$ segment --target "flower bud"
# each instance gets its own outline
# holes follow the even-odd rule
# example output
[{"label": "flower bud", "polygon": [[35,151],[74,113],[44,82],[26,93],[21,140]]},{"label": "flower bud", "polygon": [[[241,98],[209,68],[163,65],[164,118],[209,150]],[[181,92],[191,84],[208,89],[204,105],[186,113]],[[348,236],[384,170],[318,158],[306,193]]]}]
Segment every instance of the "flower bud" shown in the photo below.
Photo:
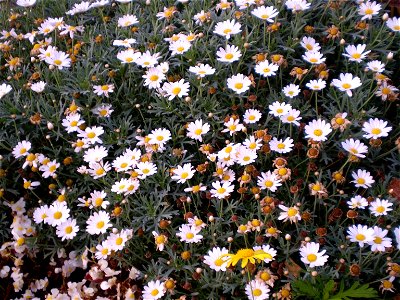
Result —
[{"label": "flower bud", "polygon": [[391,52],[390,51],[387,55],[387,60],[389,60],[393,59],[393,53]]},{"label": "flower bud", "polygon": [[384,21],[387,21],[389,17],[388,13],[386,13],[382,16],[382,20]]}]

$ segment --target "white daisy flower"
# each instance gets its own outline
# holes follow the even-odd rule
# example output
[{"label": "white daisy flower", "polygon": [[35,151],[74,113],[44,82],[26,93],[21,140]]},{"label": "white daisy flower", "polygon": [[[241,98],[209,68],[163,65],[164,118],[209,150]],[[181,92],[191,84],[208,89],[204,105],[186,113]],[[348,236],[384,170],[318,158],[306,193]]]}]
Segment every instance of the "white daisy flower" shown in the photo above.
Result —
[{"label": "white daisy flower", "polygon": [[270,63],[266,60],[265,60],[256,64],[255,68],[255,72],[265,77],[273,76],[276,75],[276,72],[279,68],[278,64]]},{"label": "white daisy flower", "polygon": [[257,176],[257,184],[260,188],[262,190],[267,189],[271,191],[271,192],[275,192],[278,188],[278,187],[282,185],[281,180],[277,175],[270,171],[266,172],[261,172],[261,176]]},{"label": "white daisy flower", "polygon": [[106,233],[107,229],[113,226],[110,222],[110,218],[109,214],[105,211],[100,211],[98,212],[94,212],[94,214],[90,216],[86,222],[87,225],[86,230],[90,235],[95,235],[99,234]]},{"label": "white daisy flower", "polygon": [[264,20],[270,23],[272,23],[275,21],[272,19],[278,15],[278,11],[272,6],[267,6],[269,7],[263,6],[259,6],[251,11],[251,14],[255,16],[260,19]]},{"label": "white daisy flower", "polygon": [[189,67],[189,71],[194,74],[202,78],[203,78],[208,75],[211,75],[215,73],[216,69],[212,68],[210,65],[206,64],[200,64],[198,65]]},{"label": "white daisy flower", "polygon": [[303,48],[307,50],[305,51],[314,51],[318,52],[321,48],[319,44],[319,43],[316,42],[314,38],[305,36],[305,37],[302,38],[301,43],[300,43]]},{"label": "white daisy flower", "polygon": [[236,92],[237,94],[241,94],[247,91],[250,87],[251,83],[250,79],[246,76],[242,74],[239,73],[239,74],[231,76],[231,77],[227,79],[227,84],[228,88]]},{"label": "white daisy flower", "polygon": [[368,171],[359,169],[358,168],[357,172],[352,171],[352,176],[354,180],[350,182],[355,183],[355,187],[360,187],[367,188],[371,187],[371,186],[375,181]]},{"label": "white daisy flower", "polygon": [[392,130],[392,127],[387,127],[388,122],[377,118],[373,119],[372,118],[367,121],[369,122],[365,122],[364,121],[362,130],[366,133],[362,136],[369,139],[371,138],[376,139],[382,137],[387,137],[389,132]]},{"label": "white daisy flower", "polygon": [[211,249],[210,249],[204,257],[204,261],[202,261],[212,269],[218,272],[221,271],[226,271],[226,268],[227,262],[222,259],[221,256],[227,254],[228,254],[228,250],[224,247],[224,248],[215,247]]},{"label": "white daisy flower", "polygon": [[365,153],[369,152],[368,151],[368,147],[363,143],[359,140],[355,140],[352,138],[350,139],[348,139],[343,142],[341,142],[343,149],[350,153],[352,155],[357,156],[355,157],[365,158],[364,152]]},{"label": "white daisy flower", "polygon": [[286,86],[282,90],[286,97],[292,98],[296,97],[301,91],[298,85],[292,84],[290,84]]},{"label": "white daisy flower", "polygon": [[359,224],[357,225],[352,225],[352,226],[348,228],[347,233],[351,242],[354,242],[358,243],[361,248],[365,245],[363,244],[368,244],[372,242],[374,239],[375,233],[373,228],[369,228],[368,226]]},{"label": "white daisy flower", "polygon": [[360,78],[356,76],[355,77],[350,73],[340,73],[339,78],[341,79],[333,79],[332,81],[332,85],[339,89],[341,91],[345,91],[350,98],[352,96],[352,92],[351,90],[361,86],[362,84]]},{"label": "white daisy flower", "polygon": [[202,120],[197,120],[194,122],[192,122],[188,124],[187,129],[187,137],[202,142],[202,135],[203,135],[209,132],[210,128],[210,126],[208,123],[204,123],[204,125]]},{"label": "white daisy flower", "polygon": [[355,195],[357,196],[352,197],[347,203],[350,209],[364,209],[368,206],[368,202],[367,199],[359,195]]},{"label": "white daisy flower", "polygon": [[359,5],[358,12],[362,17],[361,20],[367,19],[371,20],[373,16],[378,14],[381,8],[381,5],[376,3],[375,1],[371,2],[372,1],[366,1],[368,2],[363,2]]},{"label": "white daisy flower", "polygon": [[306,135],[305,138],[307,138],[311,139],[316,142],[325,141],[327,140],[327,135],[331,133],[332,131],[330,124],[321,119],[317,119],[310,122],[305,126],[305,131]]},{"label": "white daisy flower", "polygon": [[265,300],[270,299],[270,293],[269,295],[270,290],[266,283],[260,280],[253,279],[248,284],[247,282],[245,289],[246,296],[247,296],[249,300]]},{"label": "white daisy flower", "polygon": [[296,206],[291,207],[287,207],[283,205],[279,205],[278,207],[282,210],[279,215],[278,220],[283,220],[283,222],[291,221],[290,222],[290,223],[294,222],[295,223],[301,220],[301,216],[299,210],[300,209]]},{"label": "white daisy flower", "polygon": [[371,212],[371,214],[377,217],[379,216],[383,216],[388,214],[388,212],[393,210],[394,209],[390,207],[394,204],[389,201],[384,199],[376,198],[375,200],[371,202],[369,208]]},{"label": "white daisy flower", "polygon": [[370,53],[372,51],[364,51],[367,45],[365,44],[360,44],[356,45],[348,45],[345,49],[346,53],[345,53],[342,55],[349,58],[349,61],[353,61],[360,62],[366,57],[366,55]]},{"label": "white daisy flower", "polygon": [[166,94],[167,97],[168,95],[168,100],[172,100],[176,97],[180,97],[187,96],[189,91],[189,87],[190,87],[189,83],[184,81],[184,79],[182,79],[176,82],[165,82],[162,87],[162,89]]},{"label": "white daisy flower", "polygon": [[198,235],[199,231],[195,226],[191,226],[187,224],[184,224],[179,227],[179,232],[175,234],[180,238],[180,241],[188,243],[198,243],[202,241],[203,236],[199,234]]},{"label": "white daisy flower", "polygon": [[238,47],[233,45],[226,45],[226,47],[224,48],[220,47],[217,52],[216,54],[217,56],[217,60],[221,62],[226,62],[230,63],[239,60],[239,59],[242,55]]},{"label": "white daisy flower", "polygon": [[279,139],[279,140],[275,137],[273,137],[269,144],[271,151],[274,151],[278,153],[286,153],[291,152],[294,145],[293,143],[293,139],[292,139],[289,137],[288,136],[285,140]]},{"label": "white daisy flower", "polygon": [[301,260],[304,264],[309,265],[310,269],[319,266],[323,266],[327,261],[329,256],[327,255],[323,255],[326,253],[326,249],[319,252],[320,243],[310,242],[300,247],[299,251],[301,256]]},{"label": "white daisy flower", "polygon": [[210,190],[212,197],[218,198],[219,199],[223,199],[228,196],[233,192],[234,188],[234,186],[229,182],[220,182],[216,181],[218,182],[212,182],[212,187],[214,188]]},{"label": "white daisy flower", "polygon": [[67,220],[60,224],[56,226],[56,234],[62,241],[67,240],[73,239],[77,234],[79,230],[79,226],[76,225],[76,220],[74,219],[68,218]]},{"label": "white daisy flower", "polygon": [[178,183],[185,183],[185,182],[193,177],[196,171],[197,170],[194,170],[192,165],[190,164],[192,163],[187,163],[182,166],[179,166],[173,170],[173,174],[175,174],[170,178],[173,180],[177,180]]},{"label": "white daisy flower", "polygon": [[214,33],[220,35],[224,37],[228,40],[230,39],[231,35],[237,34],[241,32],[241,27],[240,23],[237,23],[233,20],[226,20],[228,21],[219,22],[217,23],[213,32]]},{"label": "white daisy flower", "polygon": [[369,243],[371,246],[371,251],[373,252],[377,251],[381,252],[385,252],[387,247],[388,248],[392,247],[392,240],[385,236],[388,234],[388,230],[386,230],[382,229],[377,226],[373,226],[374,234],[374,240]]}]

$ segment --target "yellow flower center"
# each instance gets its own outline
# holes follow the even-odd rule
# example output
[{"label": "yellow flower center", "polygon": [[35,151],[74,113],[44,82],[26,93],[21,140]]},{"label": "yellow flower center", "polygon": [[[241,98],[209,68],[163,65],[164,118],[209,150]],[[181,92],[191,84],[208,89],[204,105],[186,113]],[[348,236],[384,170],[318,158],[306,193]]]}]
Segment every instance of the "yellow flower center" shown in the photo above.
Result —
[{"label": "yellow flower center", "polygon": [[31,182],[30,181],[25,181],[27,182],[24,182],[23,186],[26,190],[27,189],[31,187]]},{"label": "yellow flower center", "polygon": [[71,234],[73,230],[72,226],[67,226],[65,229],[65,233],[67,234]]},{"label": "yellow flower center", "polygon": [[226,55],[225,53],[225,58],[229,60],[233,58],[235,56],[231,53],[227,53]]},{"label": "yellow flower center", "polygon": [[152,81],[156,81],[160,78],[156,75],[152,75],[148,78]]},{"label": "yellow flower center", "polygon": [[242,89],[243,87],[243,83],[237,83],[233,86],[237,89]]},{"label": "yellow flower center", "polygon": [[30,153],[27,157],[26,160],[30,162],[34,161],[36,157],[34,154]]},{"label": "yellow flower center", "polygon": [[310,44],[306,44],[306,49],[310,51],[313,50],[313,46]]},{"label": "yellow flower center", "polygon": [[351,55],[353,57],[351,58],[358,59],[361,57],[361,54],[357,53],[355,53]]},{"label": "yellow flower center", "polygon": [[16,241],[18,246],[22,246],[24,244],[25,240],[23,237],[21,237],[16,240],[18,241]]},{"label": "yellow flower center", "polygon": [[222,187],[221,187],[217,189],[217,193],[220,194],[222,194],[226,192],[226,189]]},{"label": "yellow flower center", "polygon": [[152,290],[150,294],[153,296],[154,296],[158,295],[159,291],[157,289],[153,289],[155,290]]},{"label": "yellow flower center", "polygon": [[287,174],[287,169],[285,168],[281,168],[278,170],[278,174],[281,176],[283,176]]},{"label": "yellow flower center", "polygon": [[314,131],[314,135],[319,137],[320,136],[324,133],[323,132],[321,129],[315,129]]},{"label": "yellow flower center", "polygon": [[382,242],[382,238],[380,237],[375,237],[374,242],[376,244],[381,244]]},{"label": "yellow flower center", "polygon": [[400,31],[400,25],[396,25],[392,28],[396,31]]},{"label": "yellow flower center", "polygon": [[96,137],[96,134],[94,132],[91,132],[87,133],[87,135],[88,138],[92,138]]},{"label": "yellow flower center", "polygon": [[123,242],[123,238],[122,237],[118,237],[115,241],[116,245],[121,245]]},{"label": "yellow flower center", "polygon": [[369,8],[368,7],[365,11],[366,16],[367,15],[371,15],[374,11],[373,9]]},{"label": "yellow flower center", "polygon": [[133,61],[134,59],[131,57],[127,57],[126,56],[125,61],[129,63]]},{"label": "yellow flower center", "polygon": [[155,240],[155,241],[157,245],[163,244],[167,241],[166,240],[164,235],[160,235],[156,237]]},{"label": "yellow flower center", "polygon": [[84,142],[81,140],[80,140],[76,142],[76,146],[79,147],[80,147],[84,146]]},{"label": "yellow flower center", "polygon": [[342,84],[342,86],[344,89],[348,89],[351,88],[351,84],[347,83],[343,83],[345,84]]},{"label": "yellow flower center", "polygon": [[201,135],[202,131],[202,129],[198,128],[200,129],[197,129],[193,132],[197,135]]},{"label": "yellow flower center", "polygon": [[225,262],[220,258],[218,258],[218,259],[214,261],[214,264],[219,267],[220,266]]},{"label": "yellow flower center", "polygon": [[365,240],[366,237],[364,237],[366,236],[360,233],[359,233],[355,236],[356,240],[361,241]]},{"label": "yellow flower center", "polygon": [[282,289],[281,292],[281,294],[282,298],[287,297],[290,295],[290,291],[286,289]]},{"label": "yellow flower center", "polygon": [[57,219],[61,219],[62,215],[62,212],[58,211],[53,214],[54,219],[59,220]]},{"label": "yellow flower center", "polygon": [[390,89],[386,87],[384,87],[381,92],[383,93],[381,94],[388,95],[391,93],[391,89]]},{"label": "yellow flower center", "polygon": [[62,61],[58,59],[56,59],[55,61],[54,59],[54,64],[59,65],[63,64],[62,63]]},{"label": "yellow flower center", "polygon": [[282,108],[278,108],[276,111],[277,113],[282,114],[283,113],[283,109]]},{"label": "yellow flower center", "polygon": [[105,224],[104,221],[99,221],[96,225],[97,228],[99,229],[103,228]]},{"label": "yellow flower center", "polygon": [[382,285],[384,289],[389,289],[393,288],[393,286],[392,282],[388,280],[384,280],[382,283]]},{"label": "yellow flower center", "polygon": [[377,135],[381,133],[382,132],[381,129],[377,128],[373,128],[371,131],[372,134]]},{"label": "yellow flower center", "polygon": [[76,120],[72,121],[71,120],[70,126],[73,127],[77,126],[78,122],[79,121],[74,121]]},{"label": "yellow flower center", "polygon": [[345,119],[340,117],[337,117],[339,118],[335,118],[337,119],[335,120],[338,125],[343,125],[345,123]]},{"label": "yellow flower center", "polygon": [[192,192],[195,193],[199,192],[200,188],[200,186],[198,185],[192,187]]},{"label": "yellow flower center", "polygon": [[129,164],[125,162],[121,164],[120,167],[121,168],[126,168],[128,165]]},{"label": "yellow flower center", "polygon": [[264,280],[262,281],[267,281],[271,279],[271,277],[269,273],[267,272],[262,272],[260,275],[260,279]]},{"label": "yellow flower center", "polygon": [[189,239],[189,240],[194,238],[194,234],[190,232],[186,234],[186,238]]},{"label": "yellow flower center", "polygon": [[277,148],[280,149],[285,149],[285,144],[283,143],[278,143]]},{"label": "yellow flower center", "polygon": [[309,254],[308,256],[307,254],[307,259],[309,262],[313,262],[317,260],[317,256],[314,254]]},{"label": "yellow flower center", "polygon": [[296,208],[292,207],[288,209],[287,214],[289,217],[293,217],[297,215],[298,211]]},{"label": "yellow flower center", "polygon": [[21,148],[19,152],[21,154],[23,154],[27,152],[27,149],[25,148]]},{"label": "yellow flower center", "polygon": [[358,184],[365,184],[365,179],[361,178],[358,178],[357,181]]},{"label": "yellow flower center", "polygon": [[96,198],[94,202],[96,207],[98,207],[102,205],[103,201],[103,199],[101,198]]},{"label": "yellow flower center", "polygon": [[385,207],[381,206],[378,206],[376,209],[376,210],[378,213],[382,213],[385,212]]},{"label": "yellow flower center", "polygon": [[181,88],[180,87],[176,87],[174,88],[173,88],[171,92],[173,93],[171,94],[177,95],[181,92]]},{"label": "yellow flower center", "polygon": [[264,185],[266,186],[264,187],[271,188],[273,186],[273,182],[269,180],[267,180]]},{"label": "yellow flower center", "polygon": [[261,289],[254,289],[252,293],[253,295],[253,296],[257,297],[262,295],[262,293]]},{"label": "yellow flower center", "polygon": [[312,190],[315,191],[320,191],[321,190],[321,186],[319,184],[315,184],[314,186],[313,184]]},{"label": "yellow flower center", "polygon": [[292,116],[288,116],[287,119],[290,123],[291,122],[295,120],[296,119]]},{"label": "yellow flower center", "polygon": [[100,168],[95,171],[96,175],[98,175],[98,176],[103,174],[104,172],[104,170]]},{"label": "yellow flower center", "polygon": [[103,255],[107,255],[109,251],[108,248],[104,248],[101,250],[101,254]]},{"label": "yellow flower center", "polygon": [[189,176],[188,172],[184,172],[181,174],[181,178],[183,179],[185,179]]},{"label": "yellow flower center", "polygon": [[316,58],[310,58],[310,62],[315,63],[319,60]]},{"label": "yellow flower center", "polygon": [[227,35],[232,32],[232,30],[228,28],[224,30],[223,29],[223,33]]},{"label": "yellow flower center", "polygon": [[54,165],[53,165],[49,167],[49,171],[52,172],[54,172],[56,170],[56,166]]}]

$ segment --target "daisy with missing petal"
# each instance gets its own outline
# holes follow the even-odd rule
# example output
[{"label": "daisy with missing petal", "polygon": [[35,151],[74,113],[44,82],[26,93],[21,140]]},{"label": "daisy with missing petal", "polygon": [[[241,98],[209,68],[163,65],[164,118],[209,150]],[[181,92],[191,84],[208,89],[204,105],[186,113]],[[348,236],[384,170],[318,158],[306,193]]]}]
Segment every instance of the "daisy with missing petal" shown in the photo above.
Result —
[{"label": "daisy with missing petal", "polygon": [[168,98],[168,100],[172,100],[176,97],[180,97],[187,96],[189,91],[189,87],[190,87],[189,83],[184,81],[184,79],[182,79],[176,82],[168,82],[164,83],[162,89],[166,94]]},{"label": "daisy with missing petal", "polygon": [[142,298],[143,296],[143,300],[154,300],[162,298],[165,295],[166,289],[164,285],[160,280],[155,280],[157,281],[151,281],[147,283],[148,284],[144,286],[143,293]]},{"label": "daisy with missing petal", "polygon": [[87,225],[86,230],[90,235],[95,235],[103,233],[106,233],[107,229],[113,225],[110,222],[110,217],[108,213],[104,211],[99,211],[90,216],[86,222]]},{"label": "daisy with missing petal", "polygon": [[206,64],[198,64],[200,65],[190,67],[189,70],[192,73],[202,78],[203,78],[208,75],[211,75],[215,73],[216,69],[212,68],[210,65]]},{"label": "daisy with missing petal", "polygon": [[156,250],[161,251],[163,251],[166,243],[167,243],[168,239],[168,237],[163,234],[159,234],[155,231],[152,231],[152,233],[154,237],[156,246]]},{"label": "daisy with missing petal", "polygon": [[275,192],[276,191],[278,187],[282,185],[281,180],[278,176],[270,171],[267,172],[263,172],[260,174],[262,175],[257,177],[257,184],[260,188],[262,190],[267,189],[271,191],[271,192]]},{"label": "daisy with missing petal", "polygon": [[166,77],[164,73],[160,70],[158,68],[152,67],[153,68],[149,68],[142,77],[143,78],[145,79],[144,86],[148,86],[150,90],[151,89],[155,89],[160,87],[162,81],[164,81]]},{"label": "daisy with missing petal", "polygon": [[319,266],[323,266],[327,261],[329,256],[327,255],[323,255],[326,253],[326,249],[319,252],[320,243],[311,242],[306,244],[299,249],[301,257],[301,261],[305,264],[312,268]]},{"label": "daisy with missing petal", "polygon": [[109,201],[104,201],[105,197],[106,199],[107,193],[104,191],[98,191],[96,190],[90,193],[90,198],[87,200],[89,200],[91,204],[91,209],[92,207],[106,209],[107,207],[110,203]]},{"label": "daisy with missing petal", "polygon": [[365,158],[364,152],[365,153],[369,152],[368,151],[368,147],[363,143],[359,140],[355,140],[352,138],[350,139],[348,139],[341,143],[343,149],[350,153],[350,154],[360,158]]},{"label": "daisy with missing petal", "polygon": [[394,205],[390,201],[383,199],[376,198],[375,201],[371,202],[369,208],[372,214],[377,217],[380,216],[387,215],[389,211],[390,211],[394,210],[390,207]]},{"label": "daisy with missing petal", "polygon": [[368,206],[368,201],[363,197],[359,195],[355,195],[357,196],[352,197],[347,203],[350,209],[366,209],[364,208]]},{"label": "daisy with missing petal", "polygon": [[214,188],[210,190],[212,197],[214,197],[220,199],[224,199],[224,198],[229,196],[233,191],[234,190],[234,186],[229,182],[220,182],[216,181],[218,182],[212,182],[212,187]]},{"label": "daisy with missing petal", "polygon": [[229,121],[224,123],[225,128],[226,127],[222,132],[229,132],[229,133],[231,136],[237,132],[241,131],[244,127],[243,124],[238,123],[241,121],[238,119],[230,118]]},{"label": "daisy with missing petal", "polygon": [[96,95],[100,96],[105,95],[103,96],[109,97],[109,93],[112,93],[114,90],[114,85],[112,84],[108,84],[110,85],[99,85],[93,86],[94,92]]},{"label": "daisy with missing petal", "polygon": [[118,46],[128,48],[130,48],[132,44],[136,43],[136,40],[132,38],[127,38],[129,39],[119,40],[114,40],[112,45],[114,46]]},{"label": "daisy with missing petal", "polygon": [[360,78],[356,76],[355,77],[350,73],[342,73],[339,75],[339,79],[333,79],[332,84],[341,91],[345,91],[350,98],[352,96],[352,92],[351,90],[361,86],[362,84]]},{"label": "daisy with missing petal", "polygon": [[371,72],[382,73],[385,69],[385,64],[378,60],[374,60],[367,63],[367,69],[373,71]]},{"label": "daisy with missing petal", "polygon": [[364,51],[366,47],[366,44],[359,44],[357,45],[348,45],[345,49],[346,53],[343,54],[343,56],[348,57],[350,61],[352,61],[361,62],[366,56],[368,54],[372,51]]},{"label": "daisy with missing petal", "polygon": [[373,16],[378,14],[381,8],[381,5],[376,3],[375,1],[371,2],[372,1],[368,1],[364,3],[361,3],[358,10],[359,15],[363,16],[362,17],[361,20],[368,19],[370,19],[371,20]]},{"label": "daisy with missing petal", "polygon": [[270,299],[270,293],[269,295],[270,290],[266,283],[264,281],[258,280],[255,279],[246,284],[245,291],[246,294],[249,300],[263,300]]},{"label": "daisy with missing petal", "polygon": [[180,238],[180,241],[188,243],[198,243],[202,241],[203,236],[199,234],[198,235],[199,231],[195,226],[191,226],[187,224],[184,224],[179,227],[179,232],[175,234]]},{"label": "daisy with missing petal", "polygon": [[80,132],[77,137],[81,137],[85,139],[85,141],[89,143],[89,144],[102,143],[102,140],[98,137],[101,136],[104,132],[103,127],[99,126],[92,126],[94,127],[89,127],[85,128],[85,130]]},{"label": "daisy with missing petal", "polygon": [[285,123],[294,124],[298,126],[300,125],[299,121],[303,118],[301,117],[300,116],[301,111],[294,109],[290,109],[287,114],[280,116],[282,123]]},{"label": "daisy with missing petal", "polygon": [[387,137],[389,132],[392,130],[392,127],[386,127],[388,123],[387,121],[381,120],[377,118],[373,119],[372,118],[367,121],[369,122],[364,122],[362,130],[366,133],[362,136],[369,139],[371,138],[376,139],[382,137]]},{"label": "daisy with missing petal", "polygon": [[195,173],[195,171],[192,166],[191,163],[187,163],[182,166],[179,166],[173,170],[173,174],[175,174],[170,178],[173,180],[177,180],[178,183],[185,183],[185,182],[193,177]]},{"label": "daisy with missing petal", "polygon": [[62,124],[62,126],[64,126],[68,134],[69,133],[79,131],[79,126],[85,123],[85,121],[83,120],[81,120],[81,115],[77,113],[75,114],[67,115],[65,119],[63,119]]},{"label": "daisy with missing petal", "polygon": [[242,144],[250,150],[252,151],[256,151],[260,149],[262,146],[262,140],[260,139],[256,139],[253,135],[245,139],[245,140]]},{"label": "daisy with missing petal", "polygon": [[274,260],[276,255],[277,255],[277,250],[276,250],[269,245],[263,245],[261,246],[255,246],[252,248],[256,251],[261,249],[262,250],[266,253],[269,254],[269,257],[265,258],[264,261],[266,263],[268,263]]},{"label": "daisy with missing petal", "polygon": [[67,206],[65,202],[61,202],[55,201],[49,208],[48,212],[48,216],[46,219],[46,223],[54,227],[64,222],[69,218],[70,214],[70,210]]},{"label": "daisy with missing petal", "polygon": [[272,137],[274,138],[269,142],[269,144],[271,151],[274,151],[278,153],[286,153],[291,152],[294,145],[293,143],[293,139],[292,139],[289,137],[288,136],[285,140],[279,139],[279,141],[276,137]]},{"label": "daisy with missing petal", "polygon": [[103,177],[107,174],[107,172],[111,170],[111,166],[110,166],[109,162],[105,162],[101,161],[99,162],[90,162],[88,171],[89,175],[93,177],[93,179],[97,179]]},{"label": "daisy with missing petal", "polygon": [[224,247],[224,248],[215,247],[211,249],[210,249],[204,257],[204,261],[202,261],[212,269],[218,272],[219,271],[226,271],[226,268],[227,262],[220,258],[224,255],[228,254],[228,250]]},{"label": "daisy with missing petal", "polygon": [[56,227],[56,235],[63,241],[67,239],[68,240],[72,239],[76,236],[78,231],[79,231],[79,227],[76,225],[76,221],[77,220],[68,218],[67,220],[60,224]]},{"label": "daisy with missing petal", "polygon": [[132,49],[128,49],[126,50],[125,50],[118,52],[117,57],[121,62],[123,64],[128,64],[133,63],[137,61],[140,56],[141,58],[141,54],[140,52],[136,52]]},{"label": "daisy with missing petal", "polygon": [[314,120],[308,123],[305,127],[306,138],[312,139],[314,141],[318,142],[327,140],[327,135],[331,133],[332,130],[330,124],[325,122],[324,120],[318,119],[319,120]]},{"label": "daisy with missing petal", "polygon": [[307,51],[302,57],[304,60],[312,64],[320,64],[324,62],[327,59],[323,57],[323,54],[317,51]]},{"label": "daisy with missing petal", "polygon": [[230,39],[231,35],[237,34],[241,32],[241,27],[240,23],[237,23],[233,20],[226,20],[228,21],[219,22],[217,23],[213,32],[219,35],[224,37],[228,40]]},{"label": "daisy with missing petal", "polygon": [[132,15],[124,15],[118,19],[118,27],[126,27],[139,23],[139,22],[136,16]]},{"label": "daisy with missing petal", "polygon": [[259,74],[264,77],[267,77],[276,75],[276,72],[279,68],[278,64],[270,63],[266,60],[265,60],[256,64],[255,68],[255,72]]},{"label": "daisy with missing petal", "polygon": [[400,17],[392,17],[394,18],[390,18],[386,21],[386,25],[393,31],[396,32],[400,32]]},{"label": "daisy with missing petal", "polygon": [[244,115],[243,118],[244,123],[248,124],[252,124],[256,123],[261,119],[262,115],[260,111],[256,109],[250,109],[246,110]]},{"label": "daisy with missing petal", "polygon": [[355,183],[355,187],[369,188],[375,181],[368,171],[359,169],[358,168],[357,172],[352,171],[352,176],[354,180],[350,182]]},{"label": "daisy with missing petal", "polygon": [[284,102],[275,101],[268,107],[270,111],[271,114],[276,117],[280,117],[288,113],[291,108],[292,110],[292,106],[291,105]]},{"label": "daisy with missing petal", "polygon": [[385,236],[388,234],[388,230],[386,230],[382,229],[377,226],[373,226],[374,233],[374,237],[373,241],[369,243],[371,246],[371,251],[374,252],[378,251],[379,252],[385,252],[387,247],[388,248],[392,247],[392,240]]},{"label": "daisy with missing petal", "polygon": [[184,39],[180,39],[180,40],[171,43],[170,42],[169,49],[171,52],[171,56],[178,55],[180,55],[186,52],[190,49],[191,45],[192,44],[188,41]]},{"label": "daisy with missing petal", "polygon": [[224,48],[220,47],[217,52],[216,54],[217,56],[217,60],[221,62],[226,62],[230,63],[239,60],[239,59],[242,55],[238,47],[233,45],[226,45],[226,47]]},{"label": "daisy with missing petal", "polygon": [[208,123],[204,123],[204,125],[202,120],[197,120],[194,122],[192,122],[188,124],[187,129],[187,135],[188,137],[198,141],[202,142],[202,135],[203,135],[209,132],[210,128],[210,126]]},{"label": "daisy with missing petal", "polygon": [[278,11],[272,6],[267,6],[269,7],[264,6],[260,6],[251,11],[251,14],[255,16],[260,19],[264,20],[270,23],[272,23],[275,21],[272,19],[278,15]]},{"label": "daisy with missing petal", "polygon": [[278,219],[279,220],[283,220],[283,222],[290,221],[290,223],[294,222],[295,223],[300,220],[301,220],[301,216],[299,210],[297,206],[289,207],[287,207],[283,205],[279,205],[279,207],[282,211],[279,216]]},{"label": "daisy with missing petal", "polygon": [[29,150],[31,149],[31,143],[28,141],[24,140],[20,142],[13,148],[12,155],[17,159],[21,157],[26,156],[29,154]]},{"label": "daisy with missing petal", "polygon": [[163,146],[167,141],[171,140],[171,132],[167,129],[163,128],[159,128],[151,131],[151,132],[148,136],[149,141],[147,142],[150,144],[155,144],[161,146]]},{"label": "daisy with missing petal", "polygon": [[368,226],[359,224],[357,225],[352,225],[352,226],[348,228],[347,233],[351,242],[355,242],[359,244],[360,248],[364,246],[364,244],[368,244],[372,242],[374,238],[375,233],[373,228],[369,228]]},{"label": "daisy with missing petal", "polygon": [[246,76],[242,74],[239,73],[239,74],[233,76],[227,79],[227,84],[228,88],[234,91],[238,94],[241,94],[247,91],[249,88],[251,84],[251,83],[250,79]]},{"label": "daisy with missing petal", "polygon": [[141,179],[145,179],[145,178],[154,174],[157,172],[157,168],[155,164],[150,162],[139,162],[137,165],[135,170],[138,174],[138,178]]},{"label": "daisy with missing petal", "polygon": [[310,80],[306,85],[310,90],[319,91],[325,88],[326,86],[326,81],[321,79],[316,79],[318,80]]},{"label": "daisy with missing petal", "polygon": [[240,165],[244,166],[250,164],[250,163],[254,163],[257,158],[257,154],[255,151],[251,150],[244,146],[240,146],[242,147],[238,147],[238,150],[236,156],[236,162]]},{"label": "daisy with missing petal", "polygon": [[304,36],[306,37],[303,37],[300,44],[304,48],[308,51],[319,51],[321,48],[319,44],[319,43],[316,42],[314,38]]},{"label": "daisy with missing petal", "polygon": [[301,91],[298,85],[292,84],[290,84],[286,86],[282,90],[286,97],[293,98],[300,94],[300,90]]}]

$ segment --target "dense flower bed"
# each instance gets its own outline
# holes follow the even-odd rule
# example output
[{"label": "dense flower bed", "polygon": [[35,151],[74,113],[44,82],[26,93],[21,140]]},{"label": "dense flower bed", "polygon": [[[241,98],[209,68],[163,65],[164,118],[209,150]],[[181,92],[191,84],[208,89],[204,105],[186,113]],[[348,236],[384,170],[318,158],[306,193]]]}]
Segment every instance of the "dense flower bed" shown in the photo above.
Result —
[{"label": "dense flower bed", "polygon": [[399,295],[400,259],[400,201],[399,74],[400,18],[388,15],[383,4],[374,1],[238,0],[163,0],[102,0],[86,2],[35,0],[0,1],[0,210],[0,293],[7,299],[334,299],[372,298],[388,299]]}]

